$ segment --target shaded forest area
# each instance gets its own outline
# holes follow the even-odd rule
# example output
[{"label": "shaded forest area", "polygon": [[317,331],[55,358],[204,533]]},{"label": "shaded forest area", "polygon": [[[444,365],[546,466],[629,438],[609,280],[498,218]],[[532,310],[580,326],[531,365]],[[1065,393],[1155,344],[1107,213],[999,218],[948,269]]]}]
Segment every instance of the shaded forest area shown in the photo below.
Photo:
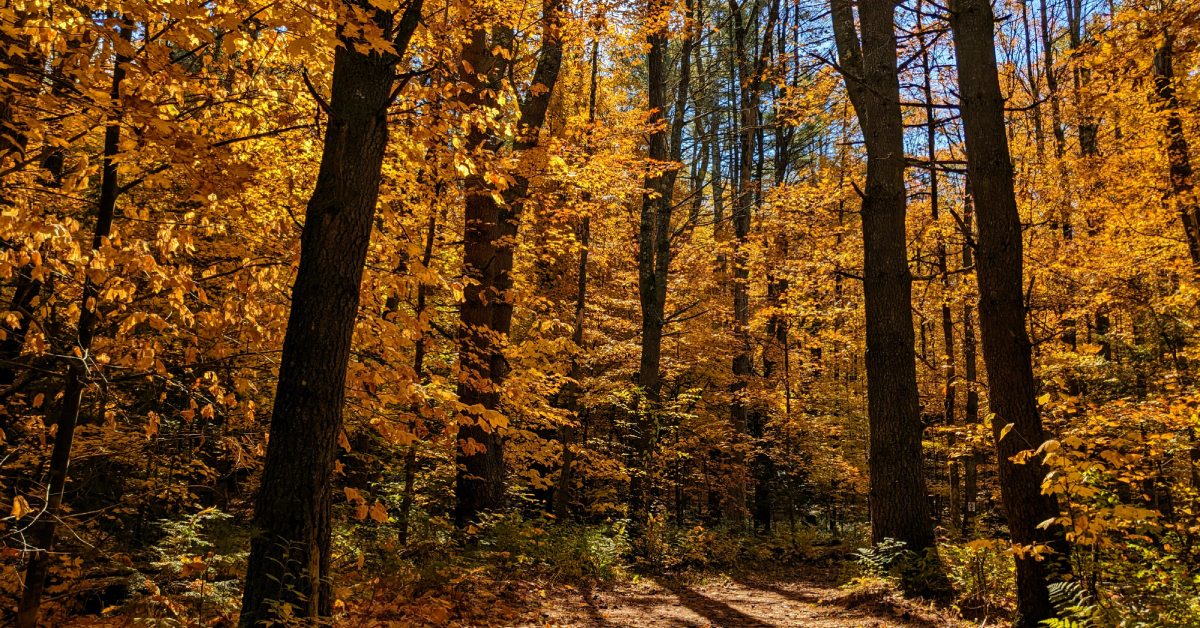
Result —
[{"label": "shaded forest area", "polygon": [[[561,599],[643,599],[679,621],[734,625],[862,625],[861,603],[930,625],[1200,626],[1200,206],[1193,163],[1200,134],[1200,5],[1186,0],[550,0],[532,4],[494,0],[5,0],[0,6],[0,616],[4,625],[608,625],[652,622],[632,605],[591,621],[551,609]],[[737,603],[798,604],[795,623],[758,620]],[[844,610],[823,616],[830,595]]]}]

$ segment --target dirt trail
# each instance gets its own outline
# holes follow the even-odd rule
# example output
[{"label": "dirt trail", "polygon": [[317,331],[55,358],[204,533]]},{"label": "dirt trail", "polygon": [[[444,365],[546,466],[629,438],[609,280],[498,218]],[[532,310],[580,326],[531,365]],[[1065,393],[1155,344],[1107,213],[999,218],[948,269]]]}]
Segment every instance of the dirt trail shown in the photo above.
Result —
[{"label": "dirt trail", "polygon": [[597,627],[705,627],[770,628],[793,627],[833,628],[856,627],[905,627],[966,626],[971,625],[901,599],[884,590],[847,592],[831,584],[807,581],[774,581],[746,579],[685,584],[660,577],[606,591],[563,598],[543,612],[539,625]]}]

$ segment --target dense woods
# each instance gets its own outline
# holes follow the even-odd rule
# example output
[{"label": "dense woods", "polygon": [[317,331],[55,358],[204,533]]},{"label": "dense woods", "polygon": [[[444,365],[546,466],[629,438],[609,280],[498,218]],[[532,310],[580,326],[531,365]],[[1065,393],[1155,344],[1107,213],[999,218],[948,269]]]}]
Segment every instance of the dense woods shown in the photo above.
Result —
[{"label": "dense woods", "polygon": [[892,604],[937,625],[1200,626],[1200,206],[1192,151],[1200,134],[1200,6],[1186,0],[544,0],[530,4],[481,0],[147,1],[6,0],[0,7],[0,619],[6,625],[608,625],[600,614],[553,618],[560,601],[652,580],[711,625],[806,625],[755,620],[745,608],[698,606],[686,583],[717,577],[778,592],[781,582],[825,582],[838,597]]}]

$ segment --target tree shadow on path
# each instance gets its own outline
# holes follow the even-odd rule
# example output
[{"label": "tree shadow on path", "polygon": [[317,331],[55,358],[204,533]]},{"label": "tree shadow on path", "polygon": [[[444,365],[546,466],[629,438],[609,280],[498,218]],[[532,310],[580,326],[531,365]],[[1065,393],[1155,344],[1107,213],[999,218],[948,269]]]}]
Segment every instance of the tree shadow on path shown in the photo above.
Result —
[{"label": "tree shadow on path", "polygon": [[683,605],[693,612],[703,617],[715,626],[725,627],[752,628],[777,628],[774,624],[764,622],[725,603],[703,595],[680,583],[664,578],[654,580],[658,585],[672,593],[679,601]]},{"label": "tree shadow on path", "polygon": [[836,581],[828,578],[828,573],[811,580],[791,580],[785,581],[795,586],[782,586],[776,581],[768,581],[756,578],[734,577],[734,581],[746,588],[770,593],[785,599],[802,604],[818,606],[868,619],[917,628],[935,628],[943,626],[944,622],[914,615],[896,604],[881,591],[869,591],[858,594],[828,596],[831,591],[836,592]]}]

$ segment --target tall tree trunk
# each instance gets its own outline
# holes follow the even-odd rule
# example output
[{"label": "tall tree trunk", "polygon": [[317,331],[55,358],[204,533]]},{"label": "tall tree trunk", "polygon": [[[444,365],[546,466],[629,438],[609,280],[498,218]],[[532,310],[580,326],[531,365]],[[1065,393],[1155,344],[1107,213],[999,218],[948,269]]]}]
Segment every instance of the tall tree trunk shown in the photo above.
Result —
[{"label": "tall tree trunk", "polygon": [[[1039,19],[1042,44],[1044,70],[1050,107],[1052,132],[1054,139],[1054,149],[1057,165],[1059,182],[1064,190],[1068,189],[1069,180],[1066,165],[1063,160],[1066,150],[1066,140],[1065,129],[1062,119],[1061,105],[1057,72],[1055,66],[1054,52],[1055,40],[1052,31],[1047,0],[1039,0]],[[1054,209],[1053,225],[1060,229],[1065,239],[1070,239],[1072,234],[1069,200],[1060,200],[1060,206]]]},{"label": "tall tree trunk", "polygon": [[1033,123],[1036,152],[1040,164],[1045,153],[1045,133],[1041,110],[1041,93],[1040,78],[1036,70],[1033,48],[1034,39],[1031,33],[1029,0],[1021,0],[1021,14],[1024,44],[1025,64],[1030,93],[1031,103],[1030,114]]},{"label": "tall tree trunk", "polygon": [[[761,184],[761,177],[754,173],[756,142],[760,137],[761,76],[771,49],[771,32],[778,15],[778,0],[772,1],[762,55],[755,59],[747,47],[748,30],[742,8],[736,0],[729,0],[729,9],[733,24],[734,45],[733,50],[740,85],[738,102],[741,127],[738,139],[738,166],[739,174],[732,205],[732,220],[734,228],[733,269],[730,283],[733,305],[735,343],[737,347],[732,366],[734,380],[731,389],[731,422],[735,438],[745,438],[751,422],[761,437],[763,416],[749,416],[760,411],[751,408],[746,397],[747,386],[753,373],[753,347],[750,336],[749,277],[748,241],[754,204],[759,196],[754,189]],[[744,462],[735,456],[733,467],[735,476],[731,492],[728,513],[733,520],[741,522],[745,506],[744,482],[741,477]],[[758,521],[759,510],[755,507],[756,525],[769,527],[769,514],[766,522]]]},{"label": "tall tree trunk", "polygon": [[[264,470],[255,511],[256,536],[252,539],[240,625],[255,626],[276,620],[285,605],[298,617],[316,618],[331,612],[329,572],[331,485],[338,436],[341,431],[345,378],[359,301],[360,287],[375,212],[387,139],[387,110],[390,105],[398,58],[395,54],[358,51],[360,43],[341,31],[341,44],[335,52],[328,123],[320,169],[302,231],[300,259],[283,347]],[[395,33],[395,51],[402,56],[420,17],[422,0],[412,0],[397,25],[391,13],[364,7],[384,33]]]},{"label": "tall tree trunk", "polygon": [[[651,462],[656,426],[656,414],[661,397],[661,347],[665,318],[664,314],[670,258],[671,219],[675,184],[681,152],[681,142],[691,75],[691,50],[693,38],[690,32],[684,37],[679,56],[680,66],[672,123],[667,126],[667,58],[668,36],[667,26],[664,22],[648,33],[647,86],[650,132],[648,136],[648,156],[651,170],[645,179],[638,234],[638,258],[639,300],[641,312],[641,341],[638,380],[645,402],[638,411],[633,440],[634,467],[631,481],[630,508],[635,529],[640,528],[649,516],[651,493]],[[646,14],[657,17],[672,5],[664,0],[648,0]],[[688,19],[693,11],[692,0],[687,0]]]},{"label": "tall tree trunk", "polygon": [[1055,146],[1055,156],[1060,162],[1065,153],[1066,141],[1065,132],[1062,121],[1061,104],[1059,100],[1058,79],[1054,63],[1054,40],[1051,30],[1050,17],[1047,5],[1047,0],[1039,0],[1039,21],[1042,43],[1043,59],[1042,59],[1047,86],[1048,98],[1051,110],[1051,123]]},{"label": "tall tree trunk", "polygon": [[[509,368],[503,354],[511,326],[513,307],[511,300],[513,257],[521,214],[530,184],[522,169],[512,173],[513,182],[501,192],[488,182],[484,170],[493,164],[477,164],[481,168],[465,179],[464,272],[466,283],[460,317],[460,367],[463,373],[457,392],[464,407],[482,408],[485,413],[499,412],[502,386]],[[460,528],[476,521],[481,513],[502,508],[505,496],[503,441],[498,427],[481,414],[458,430],[455,521]],[[537,85],[521,103],[517,137],[512,148],[522,158],[536,148],[562,61],[562,42],[559,31],[560,0],[543,0],[543,40],[531,84]],[[458,97],[470,108],[498,108],[501,83],[510,70],[512,27],[503,26],[489,34],[486,28],[476,28],[463,52],[465,91]],[[468,145],[479,149],[484,155],[493,156],[501,150],[501,138],[489,129],[476,128],[470,134]]]},{"label": "tall tree trunk", "polygon": [[1191,261],[1194,267],[1200,268],[1200,204],[1194,189],[1193,168],[1190,162],[1190,146],[1185,134],[1174,82],[1173,59],[1174,38],[1170,33],[1164,31],[1162,40],[1156,52],[1153,65],[1155,94],[1158,105],[1166,114],[1165,136],[1169,173],[1169,186],[1166,199],[1174,205],[1180,217]]},{"label": "tall tree trunk", "polygon": [[[975,315],[974,304],[966,298],[963,305],[963,351],[965,392],[964,421],[968,426],[978,422],[978,408],[979,404],[977,362],[977,344],[974,319]],[[980,452],[971,450],[964,461],[964,475],[963,501],[960,530],[965,534],[969,533],[971,521],[978,508],[977,503],[978,488],[977,483],[978,460],[982,457]],[[974,216],[973,202],[968,192],[964,206],[963,224],[962,267],[973,268]]]},{"label": "tall tree trunk", "polygon": [[[943,351],[942,368],[944,376],[943,399],[943,421],[947,424],[955,423],[956,391],[955,387],[956,369],[953,318],[949,296],[951,288],[947,249],[943,236],[939,235],[936,250],[938,269],[942,286],[941,322]],[[937,157],[937,127],[939,123],[936,117],[932,80],[932,65],[928,47],[923,46],[921,55],[922,75],[922,86],[925,103],[926,158],[928,167],[931,219],[936,223],[940,217],[940,190]],[[918,32],[923,32],[922,13],[918,11],[917,24]]]},{"label": "tall tree trunk", "polygon": [[[1076,113],[1080,154],[1085,157],[1095,156],[1098,152],[1097,138],[1098,132],[1098,124],[1091,112],[1091,107],[1082,90],[1090,77],[1090,71],[1076,61],[1072,66],[1072,92]],[[1082,0],[1066,0],[1065,5],[1067,9],[1069,50],[1072,57],[1077,57],[1082,47],[1084,22]]]},{"label": "tall tree trunk", "polygon": [[862,128],[868,159],[862,221],[864,244],[864,293],[866,305],[866,360],[868,396],[870,497],[869,505],[874,543],[889,538],[900,540],[917,553],[934,545],[933,527],[923,476],[922,431],[916,375],[910,274],[906,248],[906,193],[904,179],[905,160],[897,67],[897,45],[894,29],[894,1],[864,2],[859,7],[862,35],[860,44],[849,0],[832,0],[834,31],[848,91]]},{"label": "tall tree trunk", "polygon": [[[37,625],[41,602],[51,561],[69,466],[75,430],[79,420],[83,397],[90,378],[90,351],[100,317],[97,311],[100,288],[88,276],[84,282],[79,308],[75,350],[66,368],[62,401],[55,426],[54,439],[48,471],[47,502],[31,532],[33,550],[29,558],[25,574],[25,586],[18,610],[16,621],[17,628],[32,628]],[[97,203],[97,219],[91,244],[92,256],[101,247],[111,232],[119,190],[118,158],[120,139],[120,114],[115,112],[105,128],[100,196]],[[114,59],[109,97],[114,111],[121,112],[121,94],[128,58],[118,54]],[[126,22],[121,26],[119,37],[128,44],[133,34],[133,25]]]},{"label": "tall tree trunk", "polygon": [[[944,236],[939,232],[936,244],[937,268],[942,289],[941,320],[943,350],[939,362],[943,376],[942,421],[948,425],[955,423],[956,400],[956,358],[955,354],[953,316],[951,308],[951,283],[948,264],[948,254]],[[932,81],[932,66],[929,47],[922,42],[921,56],[922,88],[925,104],[926,157],[929,181],[930,214],[934,225],[940,220],[940,185],[937,156],[937,121]],[[958,459],[948,455],[949,509],[950,528],[957,531],[961,518],[961,479]],[[918,2],[917,31],[924,38],[923,3]],[[952,431],[948,443],[952,451],[955,439]]]},{"label": "tall tree trunk", "polygon": [[[20,366],[17,361],[22,354],[29,331],[33,322],[38,299],[42,294],[45,284],[34,263],[29,263],[18,269],[13,292],[7,310],[16,313],[15,321],[4,320],[0,324],[4,337],[0,342],[0,387],[14,384]],[[81,42],[71,37],[65,44],[65,51],[59,52],[55,61],[51,78],[51,93],[57,98],[65,97],[74,87],[74,82],[66,73],[67,64],[73,61],[79,52]],[[62,188],[65,171],[65,150],[60,146],[46,146],[41,164],[50,176],[42,184],[51,188]],[[21,62],[27,67],[40,67],[41,59],[27,58]],[[0,424],[5,429],[10,428],[15,416],[7,416]],[[5,115],[0,113],[0,129],[5,126]],[[0,99],[0,112],[4,109],[3,101],[9,99]],[[0,52],[0,63],[4,62],[5,53]],[[18,135],[11,138],[15,141],[22,141]],[[0,206],[5,204],[4,198],[0,198]],[[11,128],[10,133],[19,130]]]},{"label": "tall tree trunk", "polygon": [[1039,447],[1045,439],[1036,398],[1022,287],[1023,244],[1021,226],[1014,192],[1013,169],[1005,131],[1004,103],[999,84],[994,46],[994,18],[989,0],[955,0],[950,7],[968,162],[968,178],[979,224],[976,263],[979,286],[979,313],[985,364],[987,370],[1001,491],[1012,540],[1021,546],[1048,545],[1057,555],[1042,561],[1027,553],[1017,555],[1018,625],[1033,626],[1054,615],[1047,591],[1048,582],[1069,573],[1068,549],[1060,528],[1040,529],[1039,524],[1058,515],[1055,499],[1040,490],[1047,468],[1035,457],[1019,465],[1012,460],[1018,452]]},{"label": "tall tree trunk", "polygon": [[[577,433],[582,434],[586,412],[579,406],[579,379],[583,376],[577,355],[571,361],[569,392],[567,402],[568,409],[573,412],[579,425],[577,429],[563,427],[561,468],[553,502],[553,513],[561,522],[567,515],[575,454],[571,444]],[[574,308],[574,324],[572,332],[572,342],[579,351],[583,349],[588,283],[588,264],[590,241],[590,215],[585,215],[581,220],[576,231],[580,249],[577,267],[576,296]],[[591,67],[588,107],[588,127],[585,150],[591,155],[592,149],[591,134],[595,131],[596,115],[596,101],[599,78],[598,62],[600,46],[599,31],[593,39],[590,59]],[[585,194],[584,202],[591,202],[591,194]]]},{"label": "tall tree trunk", "polygon": [[[398,521],[398,540],[401,545],[406,545],[409,537],[411,513],[415,495],[415,479],[417,463],[417,450],[415,442],[409,445],[405,455],[402,496]],[[418,323],[418,338],[415,343],[413,364],[414,374],[418,382],[425,383],[426,377],[424,362],[429,341],[425,331],[425,320],[427,316],[427,301],[431,286],[422,280],[418,285],[415,312]],[[431,212],[421,259],[422,268],[428,269],[432,261],[437,229],[437,212]],[[440,191],[440,181],[435,188]]]}]

